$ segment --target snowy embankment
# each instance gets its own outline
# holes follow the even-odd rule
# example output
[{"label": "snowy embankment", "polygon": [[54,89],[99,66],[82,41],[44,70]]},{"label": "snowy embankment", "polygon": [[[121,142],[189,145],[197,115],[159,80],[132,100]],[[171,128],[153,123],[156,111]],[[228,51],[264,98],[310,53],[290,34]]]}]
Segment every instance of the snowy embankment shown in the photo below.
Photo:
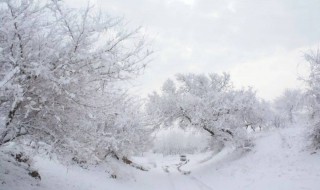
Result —
[{"label": "snowy embankment", "polygon": [[[56,162],[38,157],[34,159],[34,166],[39,172],[42,180],[35,183],[33,178],[24,178],[18,173],[11,173],[5,174],[1,171],[0,175],[0,180],[7,180],[7,182],[0,185],[0,190],[11,189],[9,190],[28,189],[54,189],[77,190],[136,189],[168,190],[172,189],[195,190],[199,189],[232,190],[265,190],[297,190],[303,189],[320,190],[320,153],[313,153],[306,149],[306,141],[304,131],[305,128],[293,127],[261,133],[255,140],[255,147],[249,152],[245,154],[231,149],[225,149],[217,154],[211,152],[197,155],[187,155],[188,162],[186,164],[180,163],[178,156],[174,156],[146,155],[141,158],[134,158],[136,162],[143,164],[150,169],[147,173],[122,164],[116,163],[108,164],[114,166],[111,169],[106,166],[100,166],[95,168],[85,169],[79,167],[73,166],[66,167]],[[109,171],[117,171],[117,179],[111,179]],[[183,175],[178,169],[182,171],[191,171],[190,175]],[[17,170],[11,172],[22,172]],[[1,164],[5,164],[2,159]],[[28,183],[33,185],[26,186]],[[19,175],[19,178],[13,178]]]}]

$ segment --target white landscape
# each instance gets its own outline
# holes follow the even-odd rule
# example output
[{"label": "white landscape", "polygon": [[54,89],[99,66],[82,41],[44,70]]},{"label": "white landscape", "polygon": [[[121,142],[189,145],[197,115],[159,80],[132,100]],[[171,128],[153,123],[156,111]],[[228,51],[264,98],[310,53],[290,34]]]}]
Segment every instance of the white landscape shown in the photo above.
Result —
[{"label": "white landscape", "polygon": [[[316,47],[320,40],[318,23],[320,2],[314,1],[305,2],[280,0],[239,2],[234,0],[218,1],[192,0],[142,0],[137,4],[127,0],[116,1],[34,0],[1,0],[0,5],[0,190],[145,190],[320,190],[320,51]],[[133,26],[142,20],[146,23],[141,27]]]}]

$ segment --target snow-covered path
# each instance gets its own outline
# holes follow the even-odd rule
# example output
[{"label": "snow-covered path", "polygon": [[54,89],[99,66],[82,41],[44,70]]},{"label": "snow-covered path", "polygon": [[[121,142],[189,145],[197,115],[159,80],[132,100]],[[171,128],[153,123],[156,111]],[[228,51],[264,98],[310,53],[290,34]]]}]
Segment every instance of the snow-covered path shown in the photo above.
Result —
[{"label": "snow-covered path", "polygon": [[219,190],[271,190],[320,190],[320,153],[312,155],[306,148],[305,128],[296,126],[290,128],[278,129],[265,133],[261,133],[262,136],[257,137],[253,150],[246,154],[240,155],[237,153],[226,154],[222,159],[210,161],[192,171],[191,175],[187,176],[175,176],[174,182],[174,189],[191,189],[208,190],[212,189]]},{"label": "snow-covered path", "polygon": [[[143,172],[128,166],[117,167],[126,178],[111,179],[103,167],[88,170],[77,167],[66,167],[55,162],[43,159],[37,159],[36,165],[41,175],[42,179],[38,186],[31,186],[27,188],[28,189],[95,190],[108,190],[121,189],[140,190],[144,189],[149,190],[234,190],[320,190],[320,153],[312,154],[305,148],[306,142],[304,138],[304,128],[292,127],[293,128],[278,129],[267,132],[263,132],[255,139],[255,146],[252,151],[244,154],[234,151],[223,150],[209,161],[200,164],[197,160],[206,159],[209,154],[197,155],[193,158],[189,156],[190,162],[180,168],[185,171],[191,170],[191,175],[183,175],[177,171],[176,158],[169,157],[160,158],[160,162],[155,163],[149,172]],[[25,184],[11,189],[13,190],[26,189]],[[168,164],[169,172],[166,172],[163,167],[164,164]],[[144,157],[141,161],[148,165],[148,158]],[[158,161],[157,156],[151,162]]]}]

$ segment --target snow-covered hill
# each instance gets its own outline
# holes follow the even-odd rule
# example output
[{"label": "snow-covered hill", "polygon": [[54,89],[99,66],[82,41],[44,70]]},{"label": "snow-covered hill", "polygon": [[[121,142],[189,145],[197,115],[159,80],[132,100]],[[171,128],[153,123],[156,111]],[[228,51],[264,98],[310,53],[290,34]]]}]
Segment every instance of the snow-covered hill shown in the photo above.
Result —
[{"label": "snow-covered hill", "polygon": [[[0,177],[1,182],[0,187],[1,190],[43,189],[84,190],[131,189],[169,190],[174,189],[189,190],[252,190],[298,190],[303,189],[316,190],[320,190],[320,154],[312,152],[306,148],[305,128],[301,127],[290,127],[292,128],[277,129],[267,132],[261,132],[255,139],[255,146],[250,152],[240,151],[227,148],[216,154],[212,152],[194,155],[187,155],[188,163],[180,162],[179,156],[165,156],[150,154],[134,158],[135,161],[148,167],[149,171],[145,172],[116,162],[94,168],[86,169],[75,166],[66,167],[54,161],[38,157],[33,160],[34,168],[38,170],[41,175],[41,180],[35,183],[33,178],[27,177],[22,177],[21,170],[15,170],[9,171],[8,164],[1,160]],[[107,171],[116,171],[117,179],[110,178],[112,174]],[[185,171],[191,171],[191,174],[183,175]],[[109,165],[114,166],[110,170]]]}]

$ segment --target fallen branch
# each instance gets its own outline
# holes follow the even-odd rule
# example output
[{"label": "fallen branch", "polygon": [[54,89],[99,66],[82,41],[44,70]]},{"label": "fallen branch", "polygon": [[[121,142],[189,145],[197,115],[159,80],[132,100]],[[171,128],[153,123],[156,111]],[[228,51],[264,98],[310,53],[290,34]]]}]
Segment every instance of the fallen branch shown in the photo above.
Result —
[{"label": "fallen branch", "polygon": [[127,164],[133,167],[142,171],[148,171],[150,170],[138,164],[133,162],[126,157],[122,157],[122,161]]}]

